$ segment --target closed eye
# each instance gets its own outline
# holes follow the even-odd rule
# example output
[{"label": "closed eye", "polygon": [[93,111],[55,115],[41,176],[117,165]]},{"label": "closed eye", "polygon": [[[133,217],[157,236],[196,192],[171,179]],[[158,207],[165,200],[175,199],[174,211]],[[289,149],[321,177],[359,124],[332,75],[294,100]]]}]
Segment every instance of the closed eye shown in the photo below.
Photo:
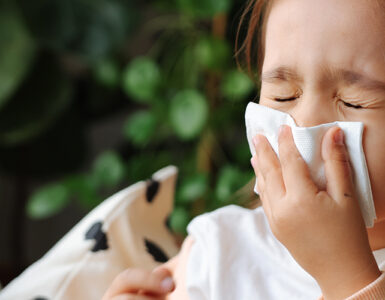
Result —
[{"label": "closed eye", "polygon": [[344,101],[341,102],[343,102],[345,106],[350,107],[357,109],[359,109],[364,108],[360,105],[355,105],[348,103]]},{"label": "closed eye", "polygon": [[274,98],[274,100],[281,102],[289,101],[294,100],[298,97],[292,97],[290,98]]},{"label": "closed eye", "polygon": [[[341,100],[344,104],[345,106],[357,109],[360,109],[365,108],[363,106],[359,105],[354,105],[350,103],[346,102],[342,100]],[[292,97],[288,98],[275,98],[273,99],[279,102],[291,101],[296,99],[298,97]]]}]

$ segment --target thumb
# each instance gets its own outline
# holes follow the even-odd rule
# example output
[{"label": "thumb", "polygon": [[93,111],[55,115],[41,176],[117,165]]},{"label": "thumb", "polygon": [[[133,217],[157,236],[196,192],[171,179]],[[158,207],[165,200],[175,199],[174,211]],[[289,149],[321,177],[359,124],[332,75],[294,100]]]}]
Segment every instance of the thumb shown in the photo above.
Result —
[{"label": "thumb", "polygon": [[350,164],[349,155],[344,141],[345,139],[343,130],[337,126],[335,126],[328,130],[324,136],[322,142],[322,157],[324,161],[327,193],[336,201],[342,201],[347,198],[353,198],[355,195],[355,188],[354,190],[352,171]]},{"label": "thumb", "polygon": [[152,275],[154,276],[161,282],[161,286],[164,292],[170,292],[174,290],[175,286],[174,279],[173,281],[172,275],[173,275],[171,271],[166,267],[163,265],[161,265],[152,270]]}]

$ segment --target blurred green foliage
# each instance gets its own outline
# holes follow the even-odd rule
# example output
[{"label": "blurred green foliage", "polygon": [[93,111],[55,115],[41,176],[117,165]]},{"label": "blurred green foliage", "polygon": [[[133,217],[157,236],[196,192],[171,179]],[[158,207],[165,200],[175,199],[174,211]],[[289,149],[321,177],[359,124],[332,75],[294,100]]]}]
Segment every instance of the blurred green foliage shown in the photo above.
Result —
[{"label": "blurred green foliage", "polygon": [[[253,178],[244,124],[244,112],[246,104],[258,92],[250,79],[237,69],[233,55],[237,16],[244,5],[244,1],[226,0],[160,0],[147,3],[131,0],[20,0],[0,2],[0,164],[4,173],[45,179],[60,178],[35,191],[25,208],[31,218],[42,218],[54,216],[73,200],[87,211],[99,204],[105,197],[125,186],[147,178],[155,171],[170,164],[178,166],[179,170],[175,208],[169,222],[175,231],[185,233],[186,224],[196,215],[232,203],[232,195]],[[127,118],[121,130],[124,141],[119,149],[106,149],[87,170],[82,172],[87,156],[86,130],[90,124],[121,110],[127,112]]]}]

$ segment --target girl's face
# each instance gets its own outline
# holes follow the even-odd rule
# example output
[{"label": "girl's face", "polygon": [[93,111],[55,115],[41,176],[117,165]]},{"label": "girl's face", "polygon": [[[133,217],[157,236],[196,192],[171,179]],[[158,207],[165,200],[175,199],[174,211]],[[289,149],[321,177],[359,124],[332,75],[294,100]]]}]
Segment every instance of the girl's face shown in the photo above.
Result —
[{"label": "girl's face", "polygon": [[293,117],[298,126],[309,127],[336,121],[360,121],[364,123],[363,146],[366,158],[377,215],[378,221],[385,220],[385,15],[382,15],[383,8],[374,0],[367,1],[357,0],[275,0],[269,15],[266,26],[265,54],[261,78],[262,82],[260,104],[288,113]]}]

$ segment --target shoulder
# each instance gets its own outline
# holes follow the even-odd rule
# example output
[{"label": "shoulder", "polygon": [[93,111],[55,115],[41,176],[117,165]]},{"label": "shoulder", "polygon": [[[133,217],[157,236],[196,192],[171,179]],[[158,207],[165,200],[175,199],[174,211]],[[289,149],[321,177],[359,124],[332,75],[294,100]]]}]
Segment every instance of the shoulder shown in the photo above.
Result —
[{"label": "shoulder", "polygon": [[[256,217],[263,218],[263,212],[259,209],[253,210],[247,209],[234,205],[229,205],[207,213],[198,216],[193,219],[188,226],[188,235],[184,241],[179,254],[169,261],[166,266],[172,273],[176,284],[176,288],[174,292],[168,296],[167,300],[189,300],[188,292],[188,288],[193,295],[198,291],[190,290],[193,285],[202,286],[209,283],[207,280],[201,280],[210,273],[206,269],[210,267],[210,262],[204,260],[210,257],[209,253],[216,248],[214,245],[219,246],[219,240],[222,235],[219,231],[229,233],[227,229],[231,228],[239,230],[239,223],[248,223]],[[186,280],[189,273],[200,274],[199,278],[189,276],[190,281]],[[195,281],[201,281],[198,285]],[[203,257],[202,253],[207,253]],[[209,287],[205,287],[206,291]]]},{"label": "shoulder", "polygon": [[191,221],[187,229],[188,233],[194,240],[194,244],[191,250],[189,269],[196,274],[206,274],[210,268],[210,264],[220,265],[230,259],[237,259],[240,257],[253,257],[258,254],[258,259],[264,256],[265,253],[271,253],[273,249],[280,252],[285,251],[272,233],[266,216],[263,211],[262,207],[255,209],[248,209],[234,205],[230,205],[211,212],[200,215]]},{"label": "shoulder", "polygon": [[222,207],[213,211],[202,214],[194,218],[192,221],[193,222],[197,220],[206,219],[219,220],[223,218],[232,217],[240,217],[238,216],[254,218],[257,217],[262,217],[263,219],[264,215],[263,208],[261,207],[254,209],[245,208],[237,205],[228,205],[223,207]]},{"label": "shoulder", "polygon": [[259,207],[255,209],[249,209],[234,205],[229,205],[210,212],[205,213],[194,218],[189,224],[187,228],[188,233],[196,239],[208,239],[212,240],[212,236],[219,237],[221,233],[225,233],[227,237],[229,234],[244,235],[253,234],[258,236],[258,232],[265,232],[270,230],[268,221],[262,207]]},{"label": "shoulder", "polygon": [[280,261],[283,265],[293,264],[288,251],[277,239],[272,232],[267,217],[264,212],[262,206],[255,209],[248,209],[234,205],[230,205],[199,216],[191,221],[187,229],[189,234],[194,240],[194,245],[191,250],[189,268],[203,274],[210,264],[219,265],[231,259],[237,259],[241,257],[251,259],[255,262],[262,260],[271,260],[275,262]]}]

